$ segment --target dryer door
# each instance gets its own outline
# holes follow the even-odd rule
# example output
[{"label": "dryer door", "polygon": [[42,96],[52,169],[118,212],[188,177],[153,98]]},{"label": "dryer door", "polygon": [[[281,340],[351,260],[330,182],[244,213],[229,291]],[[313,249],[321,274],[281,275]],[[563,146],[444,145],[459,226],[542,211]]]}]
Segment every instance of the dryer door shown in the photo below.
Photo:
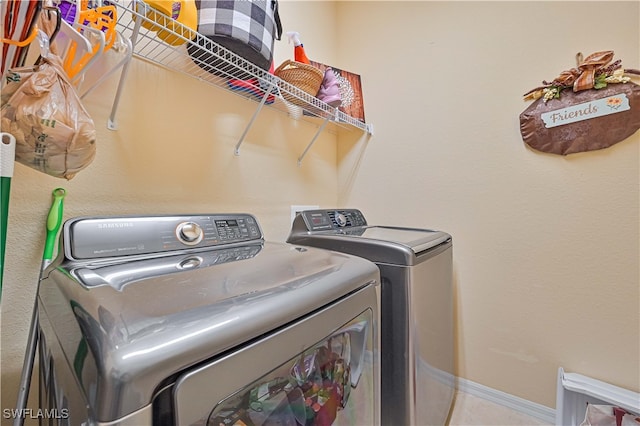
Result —
[{"label": "dryer door", "polygon": [[226,425],[253,425],[257,426],[278,425],[296,426],[301,425],[360,424],[375,425],[379,423],[378,385],[379,377],[376,296],[375,288],[368,286],[354,294],[282,329],[240,348],[202,367],[184,374],[176,383],[174,397],[177,425],[193,424],[213,426]]}]

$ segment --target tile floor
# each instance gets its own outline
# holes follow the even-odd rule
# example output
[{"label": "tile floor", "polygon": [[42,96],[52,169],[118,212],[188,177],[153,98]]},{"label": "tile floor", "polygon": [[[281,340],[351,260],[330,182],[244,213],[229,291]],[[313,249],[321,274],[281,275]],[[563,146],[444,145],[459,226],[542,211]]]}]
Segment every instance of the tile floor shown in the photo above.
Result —
[{"label": "tile floor", "polygon": [[478,397],[462,392],[456,392],[452,414],[449,419],[448,426],[469,426],[473,425],[486,426],[551,426],[551,424],[538,419],[518,412]]}]

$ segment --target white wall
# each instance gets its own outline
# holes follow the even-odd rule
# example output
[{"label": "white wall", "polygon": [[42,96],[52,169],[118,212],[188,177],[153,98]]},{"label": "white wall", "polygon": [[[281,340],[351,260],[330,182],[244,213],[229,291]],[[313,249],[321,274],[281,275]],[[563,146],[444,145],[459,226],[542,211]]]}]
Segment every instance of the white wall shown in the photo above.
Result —
[{"label": "white wall", "polygon": [[612,49],[627,69],[640,66],[640,10],[638,2],[341,2],[339,7],[340,63],[345,69],[362,72],[367,120],[374,124],[375,136],[368,142],[339,138],[339,205],[361,208],[371,223],[419,226],[445,230],[453,235],[457,331],[457,374],[467,379],[554,408],[556,371],[559,366],[638,391],[640,387],[639,200],[639,133],[606,150],[563,157],[536,152],[524,146],[519,129],[519,115],[530,103],[522,101],[522,94],[574,66],[576,53]]}]

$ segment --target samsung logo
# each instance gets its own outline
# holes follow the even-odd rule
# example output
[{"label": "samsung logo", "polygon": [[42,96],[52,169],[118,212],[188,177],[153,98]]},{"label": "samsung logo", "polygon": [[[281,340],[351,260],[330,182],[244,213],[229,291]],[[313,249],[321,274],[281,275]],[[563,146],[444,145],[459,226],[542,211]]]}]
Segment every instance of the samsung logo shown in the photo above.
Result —
[{"label": "samsung logo", "polygon": [[134,224],[131,222],[122,222],[120,223],[101,223],[97,225],[99,230],[100,229],[106,229],[123,228],[127,228],[134,227]]}]

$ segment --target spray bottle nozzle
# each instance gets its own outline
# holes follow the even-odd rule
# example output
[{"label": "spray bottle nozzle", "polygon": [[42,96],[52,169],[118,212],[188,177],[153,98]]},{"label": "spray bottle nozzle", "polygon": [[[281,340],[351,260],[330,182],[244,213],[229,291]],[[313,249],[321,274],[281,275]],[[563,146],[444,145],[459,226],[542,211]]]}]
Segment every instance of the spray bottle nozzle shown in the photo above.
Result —
[{"label": "spray bottle nozzle", "polygon": [[302,43],[299,36],[301,35],[297,32],[292,32],[294,31],[290,32],[287,32],[286,34],[288,38],[289,42],[289,43],[293,42],[294,46],[298,46],[302,45]]}]

